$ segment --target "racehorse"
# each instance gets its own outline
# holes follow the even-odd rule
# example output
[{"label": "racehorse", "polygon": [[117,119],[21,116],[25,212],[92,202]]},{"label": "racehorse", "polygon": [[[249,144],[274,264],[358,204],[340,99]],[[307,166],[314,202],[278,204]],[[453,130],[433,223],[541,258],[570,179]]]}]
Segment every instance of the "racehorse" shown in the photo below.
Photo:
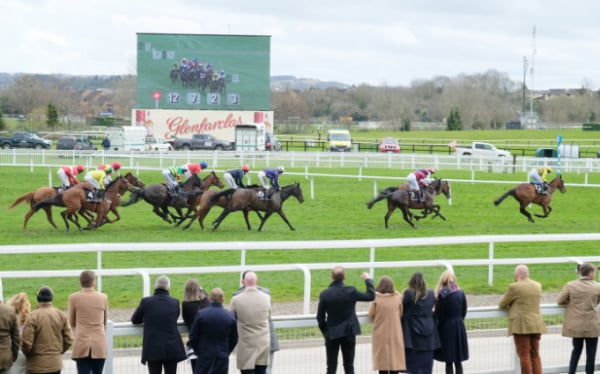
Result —
[{"label": "racehorse", "polygon": [[274,213],[278,213],[291,230],[295,231],[282,210],[282,206],[289,196],[293,196],[301,203],[305,202],[299,182],[283,187],[278,191],[274,192],[269,201],[260,200],[256,189],[229,189],[213,196],[211,200],[215,201],[224,196],[228,199],[228,204],[220,215],[212,224],[212,231],[215,231],[226,216],[231,212],[242,210],[246,219],[248,230],[252,230],[247,217],[249,209],[265,212],[258,229],[260,231],[268,218]]},{"label": "racehorse", "polygon": [[[33,191],[27,193],[16,198],[16,200],[7,208],[11,209],[22,202],[25,201],[29,202],[30,206],[30,210],[25,214],[23,225],[23,229],[25,232],[29,220],[36,211],[34,207],[37,203],[56,196],[59,192],[60,187],[41,187]],[[132,185],[143,188],[144,186],[143,182],[129,172],[125,174],[124,178],[128,180]],[[51,205],[43,207],[48,221],[56,230],[58,228],[53,219]],[[88,189],[93,187],[86,184],[78,183],[70,188],[80,188],[87,186]]]},{"label": "racehorse", "polygon": [[[193,223],[197,219],[202,230],[204,230],[204,225],[203,223],[206,216],[213,206],[218,206],[222,208],[226,208],[229,200],[226,196],[222,196],[218,198],[213,199],[213,196],[220,193],[220,191],[212,190],[207,190],[199,196],[200,200],[199,203],[200,209],[197,210],[195,214],[191,219],[189,223],[183,227],[184,230],[188,229]],[[256,185],[246,186],[246,188],[253,189],[261,189],[264,187]],[[248,217],[246,214],[244,215],[246,222],[247,226],[250,227]],[[263,217],[257,210],[256,213],[262,221]]]},{"label": "racehorse", "polygon": [[[167,222],[172,224],[176,220],[180,219],[183,215],[181,209],[186,207],[191,208],[187,198],[198,196],[204,189],[204,185],[198,174],[192,174],[192,176],[185,181],[182,186],[183,191],[181,196],[171,197],[168,192],[167,187],[164,183],[156,184],[140,189],[132,191],[130,200],[121,204],[124,207],[135,203],[142,199],[153,206],[153,212]],[[169,206],[175,208],[179,216],[176,216],[168,210]]]},{"label": "racehorse", "polygon": [[[126,183],[120,182],[114,185],[114,188],[106,188],[105,198],[111,202],[108,210],[105,214],[103,222],[101,224],[107,223],[111,223],[111,224],[120,220],[120,215],[117,208],[121,203],[122,195],[127,191],[133,191],[134,186],[136,187],[143,188],[144,186],[143,182],[129,172],[123,177],[119,177],[112,182],[110,186],[121,179]],[[112,212],[116,218],[112,220],[108,218],[108,212]]]},{"label": "racehorse", "polygon": [[71,188],[50,198],[40,202],[33,207],[35,211],[45,207],[55,205],[67,208],[61,212],[66,228],[67,233],[70,229],[69,220],[76,225],[81,232],[82,228],[78,221],[77,212],[81,213],[86,210],[96,213],[96,220],[92,223],[83,213],[82,215],[88,222],[88,228],[96,228],[101,225],[110,206],[111,202],[108,198],[113,198],[124,188],[131,188],[131,184],[123,177],[119,177],[106,186],[105,193],[106,199],[103,199],[99,202],[90,202],[87,200],[88,196],[93,191],[93,187],[89,184],[85,182],[79,183],[77,188]]},{"label": "racehorse", "polygon": [[547,192],[545,195],[537,192],[534,185],[531,183],[520,183],[515,188],[511,189],[495,200],[493,205],[498,206],[507,196],[512,196],[519,202],[520,208],[519,212],[528,218],[528,221],[534,223],[534,220],[531,214],[526,209],[531,203],[539,205],[543,208],[544,215],[534,214],[537,217],[546,219],[552,210],[550,205],[554,191],[557,189],[562,193],[567,192],[561,175],[559,173],[548,185]]},{"label": "racehorse", "polygon": [[447,220],[440,212],[440,206],[434,203],[435,197],[440,194],[444,194],[451,205],[451,189],[450,184],[447,180],[439,179],[434,179],[434,181],[427,186],[424,193],[424,201],[413,200],[411,196],[411,192],[403,188],[403,186],[397,187],[390,187],[380,192],[381,193],[367,204],[369,210],[377,202],[387,198],[388,206],[388,210],[384,218],[385,227],[388,228],[389,219],[396,208],[402,211],[404,220],[414,228],[417,228],[412,220],[413,216],[409,209],[422,209],[422,216],[414,216],[415,219],[425,218],[430,213],[434,213],[433,219],[438,216],[444,220]]},{"label": "racehorse", "polygon": [[178,68],[174,66],[174,67],[171,68],[170,73],[170,78],[173,85],[177,84],[179,80],[179,68]]}]

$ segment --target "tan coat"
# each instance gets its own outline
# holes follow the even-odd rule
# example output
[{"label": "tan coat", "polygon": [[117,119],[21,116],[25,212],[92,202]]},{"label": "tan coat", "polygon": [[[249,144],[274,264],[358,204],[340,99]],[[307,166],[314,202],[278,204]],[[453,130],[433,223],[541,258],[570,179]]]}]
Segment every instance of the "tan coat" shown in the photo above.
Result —
[{"label": "tan coat", "polygon": [[541,284],[530,279],[522,279],[509,285],[505,294],[499,304],[499,308],[508,308],[508,335],[519,334],[541,334],[547,331],[540,311],[541,295]]},{"label": "tan coat", "polygon": [[374,301],[369,305],[368,315],[373,323],[372,344],[373,370],[384,371],[401,371],[406,370],[405,358],[404,341],[401,322],[401,317],[403,313],[402,296],[398,291],[392,294],[384,294],[377,292]]},{"label": "tan coat", "polygon": [[72,358],[83,358],[91,356],[92,359],[102,359],[107,357],[107,351],[105,331],[108,315],[108,299],[106,295],[90,288],[85,288],[70,295],[68,301],[68,318],[75,337],[72,352]]},{"label": "tan coat", "polygon": [[11,367],[13,363],[17,358],[20,344],[20,336],[16,314],[13,308],[7,305],[0,303],[0,372]]},{"label": "tan coat", "polygon": [[243,292],[233,297],[230,304],[231,311],[236,315],[239,340],[237,346],[237,368],[240,370],[245,370],[254,369],[256,365],[267,366],[269,362],[270,344],[269,321],[271,317],[271,301],[268,295],[260,291],[255,287],[247,287]]},{"label": "tan coat", "polygon": [[71,345],[73,340],[67,320],[67,316],[60,310],[52,306],[52,302],[41,302],[36,310],[32,312],[27,318],[24,325],[22,335],[22,349],[27,359],[27,368],[30,372],[35,373],[55,372],[61,370],[63,365],[62,353],[66,352]]},{"label": "tan coat", "polygon": [[596,308],[600,302],[600,284],[596,283],[593,279],[585,278],[580,279],[568,282],[558,295],[557,302],[560,305],[566,305],[562,330],[562,335],[568,337],[588,338],[600,336],[600,316]]}]

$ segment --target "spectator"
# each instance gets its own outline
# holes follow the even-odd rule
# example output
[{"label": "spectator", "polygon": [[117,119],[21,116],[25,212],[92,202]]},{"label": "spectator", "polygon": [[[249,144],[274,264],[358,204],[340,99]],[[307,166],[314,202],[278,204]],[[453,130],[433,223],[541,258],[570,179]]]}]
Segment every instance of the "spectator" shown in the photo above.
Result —
[{"label": "spectator", "polygon": [[402,298],[399,292],[395,290],[394,284],[392,278],[388,276],[384,276],[380,280],[376,288],[375,300],[369,306],[368,314],[373,324],[372,343],[372,349],[373,369],[379,371],[379,374],[396,374],[402,371],[406,370],[404,346],[404,341],[401,322],[401,318],[403,313]]},{"label": "spectator", "polygon": [[17,360],[20,346],[20,338],[19,327],[15,310],[10,305],[4,305],[0,300],[0,373],[9,373],[9,370],[15,361]]},{"label": "spectator", "polygon": [[148,367],[149,374],[161,374],[164,367],[164,374],[175,374],[178,362],[186,359],[186,353],[177,326],[177,322],[180,312],[179,300],[169,295],[170,281],[166,275],[162,275],[157,278],[155,285],[154,295],[143,298],[131,317],[131,323],[136,324],[144,324],[141,362]]},{"label": "spectator", "polygon": [[557,304],[566,306],[563,322],[562,331],[562,336],[571,337],[573,349],[571,354],[568,374],[576,373],[578,364],[582,351],[584,343],[586,347],[586,363],[585,368],[586,374],[594,373],[595,367],[595,359],[598,341],[598,337],[600,334],[600,316],[597,310],[597,306],[600,302],[600,284],[595,282],[595,277],[596,269],[591,263],[584,263],[579,267],[580,279],[568,282],[558,295]]},{"label": "spectator", "polygon": [[[270,317],[269,320],[269,324],[270,344],[269,363],[267,367],[266,373],[271,374],[274,358],[274,353],[279,350],[279,343],[273,323]],[[238,290],[233,293],[233,297],[243,292],[246,287],[244,279],[248,271],[245,271],[242,275],[242,286]],[[268,288],[261,287],[257,285],[257,289],[262,292],[266,294],[271,298],[271,294]]]},{"label": "spectator", "polygon": [[51,373],[59,373],[63,366],[63,361],[62,354],[68,350],[72,343],[73,339],[66,315],[57,308],[52,305],[53,297],[53,291],[48,286],[42,286],[37,293],[38,308],[30,313],[23,328],[22,339],[22,348],[27,360],[26,367],[30,374]]},{"label": "spectator", "polygon": [[232,298],[230,305],[231,310],[237,318],[237,330],[239,338],[239,343],[237,349],[237,368],[243,373],[264,374],[269,363],[270,340],[269,327],[268,321],[271,317],[271,301],[268,295],[258,290],[258,280],[255,272],[247,272],[244,278],[245,290]]},{"label": "spectator", "polygon": [[366,286],[366,292],[360,292],[354,286],[345,286],[346,274],[343,266],[335,266],[331,273],[332,282],[329,287],[320,293],[317,315],[318,326],[323,335],[325,342],[327,361],[327,374],[336,374],[338,362],[338,355],[341,348],[345,374],[354,374],[354,364],[356,337],[361,331],[355,309],[356,301],[372,301],[376,298],[373,282],[368,273],[364,272],[360,275]]},{"label": "spectator", "polygon": [[[189,279],[184,286],[184,296],[181,304],[182,310],[181,308],[182,317],[189,333],[191,330],[192,324],[198,311],[208,306],[210,302],[205,290],[200,285],[197,279]],[[197,356],[188,341],[186,345],[186,352],[192,368],[192,372],[195,373],[195,368],[197,360]]]},{"label": "spectator", "polygon": [[542,364],[539,349],[541,334],[546,332],[546,328],[540,310],[540,306],[542,291],[541,284],[529,278],[529,272],[526,265],[518,265],[515,269],[515,281],[509,285],[504,295],[499,304],[499,308],[508,308],[508,335],[513,335],[514,342],[519,359],[522,373],[542,374]]},{"label": "spectator", "polygon": [[74,333],[74,342],[71,356],[76,362],[78,374],[101,374],[103,370],[107,354],[106,336],[105,332],[108,315],[108,298],[106,294],[99,292],[94,289],[95,285],[95,272],[87,270],[80,273],[80,280],[81,290],[70,295],[68,299],[68,316],[70,326]]},{"label": "spectator", "polygon": [[[28,296],[25,292],[21,292],[14,295],[7,300],[7,305],[11,306],[15,310],[17,318],[17,323],[20,335],[22,334],[24,324],[31,311],[31,305]],[[26,367],[26,359],[23,351],[19,349],[17,360],[13,364],[8,373],[11,374],[28,374]]]},{"label": "spectator", "polygon": [[438,330],[441,342],[441,347],[434,352],[434,358],[439,361],[445,362],[445,370],[446,374],[463,374],[462,362],[469,359],[467,334],[464,321],[467,311],[467,301],[464,291],[460,289],[457,283],[455,275],[451,270],[447,270],[442,273],[435,290],[436,303],[435,308],[435,316],[437,320]]},{"label": "spectator", "polygon": [[110,140],[108,136],[109,135],[105,135],[104,139],[103,139],[101,144],[102,144],[103,149],[106,151],[110,150],[111,144]]},{"label": "spectator", "polygon": [[403,304],[404,312],[402,318],[402,322],[404,337],[406,361],[406,365],[409,372],[413,374],[427,374],[432,372],[433,367],[434,351],[440,347],[440,342],[433,311],[435,303],[435,297],[432,289],[428,289],[422,272],[415,272],[411,277],[408,284],[408,289],[405,290],[403,296]]},{"label": "spectator", "polygon": [[224,293],[220,288],[216,288],[211,291],[209,307],[199,310],[195,316],[189,336],[190,338],[190,344],[198,355],[198,361],[194,373],[197,374],[227,374],[229,365],[229,356],[237,344],[238,339],[236,319],[232,312],[223,308],[224,298]]},{"label": "spectator", "polygon": [[224,172],[224,178],[230,188],[234,189],[241,188],[245,188],[243,181],[243,177],[248,173],[250,169],[248,165],[244,165],[239,169],[232,169]]}]

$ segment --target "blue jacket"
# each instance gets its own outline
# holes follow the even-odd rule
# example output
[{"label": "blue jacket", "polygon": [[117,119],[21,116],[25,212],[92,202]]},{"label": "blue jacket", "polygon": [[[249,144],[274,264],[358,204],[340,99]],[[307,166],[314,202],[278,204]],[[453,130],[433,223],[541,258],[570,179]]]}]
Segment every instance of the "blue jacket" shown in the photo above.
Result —
[{"label": "blue jacket", "polygon": [[189,342],[198,357],[196,365],[200,365],[214,368],[216,362],[227,360],[230,354],[238,343],[237,322],[234,315],[231,311],[224,309],[223,304],[212,302],[209,306],[198,311],[194,319],[189,335]]},{"label": "blue jacket", "polygon": [[276,189],[280,189],[278,182],[279,171],[276,169],[267,168],[269,169],[263,169],[263,173],[264,172],[266,177],[269,178],[272,187]]},{"label": "blue jacket", "polygon": [[143,298],[131,317],[132,324],[144,324],[143,335],[143,343],[141,360],[144,364],[148,361],[157,361],[172,360],[181,361],[187,358],[183,343],[177,327],[177,323],[180,313],[180,305],[178,300],[170,296],[167,290],[160,289],[156,289],[153,296]]},{"label": "blue jacket", "polygon": [[244,174],[243,170],[239,169],[231,169],[233,170],[229,170],[228,172],[233,178],[237,186],[242,187],[240,188],[245,188],[244,184],[243,183],[243,178]]}]

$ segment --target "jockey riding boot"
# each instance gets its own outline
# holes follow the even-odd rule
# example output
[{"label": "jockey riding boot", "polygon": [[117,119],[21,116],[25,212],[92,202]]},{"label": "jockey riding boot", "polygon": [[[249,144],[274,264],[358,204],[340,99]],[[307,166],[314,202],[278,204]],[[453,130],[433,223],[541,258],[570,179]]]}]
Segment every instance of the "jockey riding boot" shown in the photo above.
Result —
[{"label": "jockey riding boot", "polygon": [[420,188],[419,191],[419,200],[420,202],[424,202],[425,201],[424,196],[424,192],[422,188]]},{"label": "jockey riding boot", "polygon": [[97,189],[96,192],[95,198],[93,198],[99,202],[104,198],[105,192],[105,191],[101,189]]},{"label": "jockey riding boot", "polygon": [[[260,200],[265,201],[269,201],[271,197],[272,192],[271,189],[264,189],[264,191],[260,191],[259,194],[259,196]],[[261,195],[263,196],[260,196]]]},{"label": "jockey riding boot", "polygon": [[545,183],[542,183],[541,189],[541,193],[542,195],[546,195],[547,193],[547,187],[548,187],[547,183],[543,182]]},{"label": "jockey riding boot", "polygon": [[168,190],[169,196],[174,197],[178,197],[179,195],[179,185],[177,184],[175,185],[170,185],[168,186]]}]

